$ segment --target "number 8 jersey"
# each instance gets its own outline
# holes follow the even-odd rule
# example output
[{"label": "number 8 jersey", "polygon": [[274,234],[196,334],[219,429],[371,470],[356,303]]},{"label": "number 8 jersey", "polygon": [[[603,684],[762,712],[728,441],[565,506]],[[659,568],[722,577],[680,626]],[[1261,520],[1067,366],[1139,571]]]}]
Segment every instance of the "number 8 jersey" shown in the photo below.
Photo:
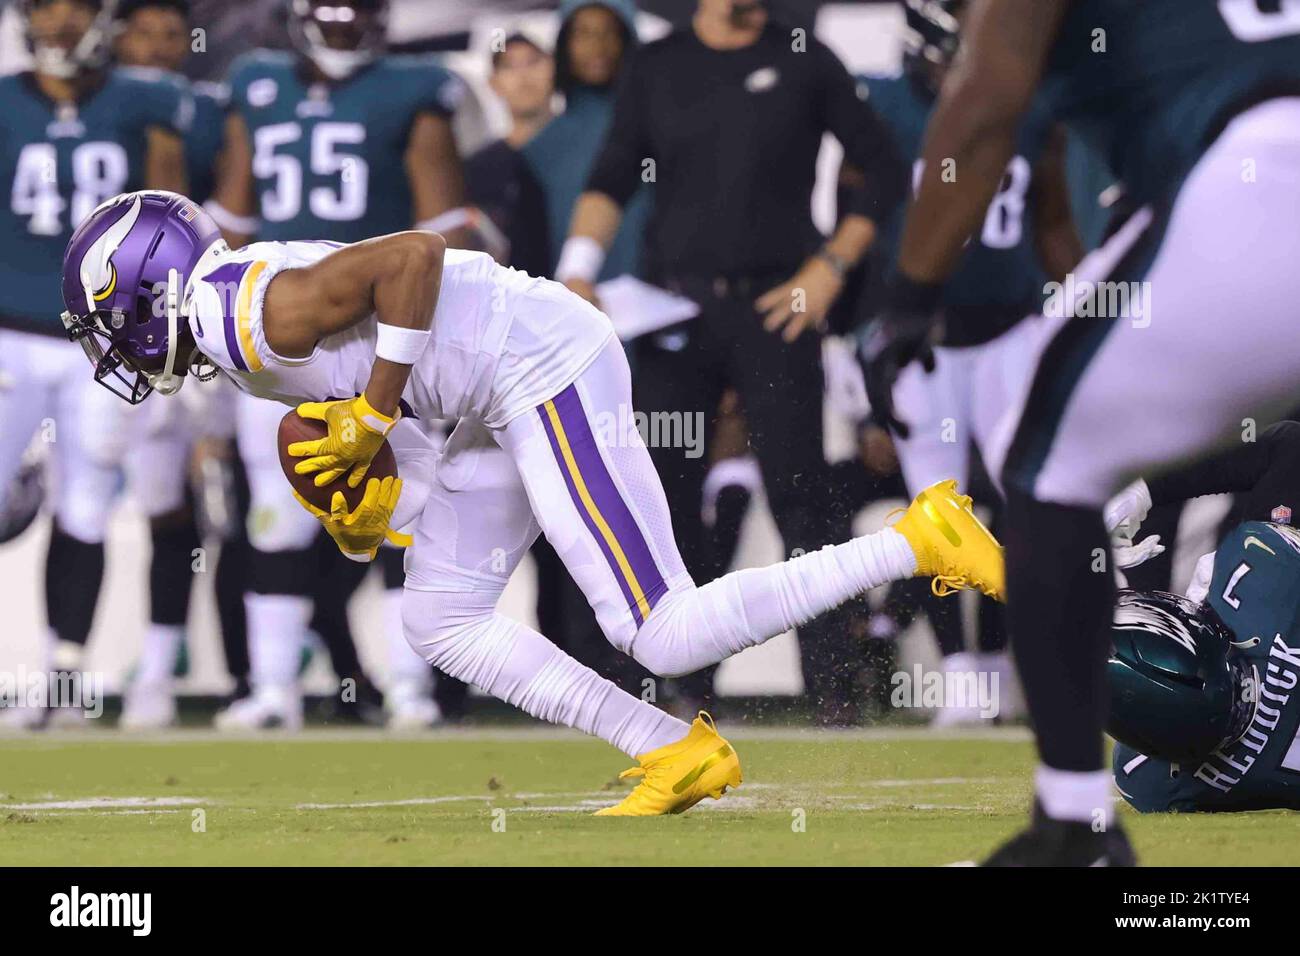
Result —
[{"label": "number 8 jersey", "polygon": [[143,187],[148,130],[157,126],[183,135],[188,131],[193,107],[183,81],[154,70],[111,70],[75,104],[56,104],[39,90],[31,73],[0,77],[0,182],[5,190],[0,195],[0,326],[64,338],[66,334],[59,317],[63,307],[60,288],[63,252],[76,225],[106,198]]},{"label": "number 8 jersey", "polygon": [[300,59],[290,52],[257,51],[237,60],[230,75],[231,106],[245,122],[252,151],[252,166],[261,222],[258,240],[296,240],[315,236],[349,243],[412,227],[412,199],[403,160],[411,127],[419,114],[426,113],[450,119],[463,94],[463,84],[456,76],[426,57],[386,55],[346,80],[332,84],[309,82]]}]

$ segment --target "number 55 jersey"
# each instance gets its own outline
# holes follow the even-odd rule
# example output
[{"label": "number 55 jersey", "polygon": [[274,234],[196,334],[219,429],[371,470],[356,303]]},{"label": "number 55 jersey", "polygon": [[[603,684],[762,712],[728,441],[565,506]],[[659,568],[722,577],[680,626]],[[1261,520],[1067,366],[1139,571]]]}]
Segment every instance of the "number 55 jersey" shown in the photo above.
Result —
[{"label": "number 55 jersey", "polygon": [[235,62],[230,75],[231,106],[246,123],[252,154],[252,168],[261,220],[259,240],[298,240],[317,236],[349,243],[411,227],[412,203],[404,156],[411,128],[417,116],[427,113],[450,120],[464,92],[458,77],[424,57],[389,55],[376,60],[346,80],[330,84],[310,82],[304,75],[305,65],[292,52],[256,51]]}]

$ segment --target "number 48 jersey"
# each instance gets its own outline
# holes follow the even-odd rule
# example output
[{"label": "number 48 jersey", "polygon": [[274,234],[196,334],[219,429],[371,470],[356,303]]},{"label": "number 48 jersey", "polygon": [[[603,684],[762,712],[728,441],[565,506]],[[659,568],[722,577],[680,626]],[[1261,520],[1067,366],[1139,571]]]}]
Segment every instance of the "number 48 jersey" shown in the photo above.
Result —
[{"label": "number 48 jersey", "polygon": [[162,128],[184,135],[189,129],[193,105],[183,81],[157,71],[117,69],[106,73],[99,84],[86,92],[76,104],[56,104],[39,90],[31,73],[0,77],[0,190],[0,319],[0,326],[63,337],[60,275],[64,250],[75,227],[104,200],[123,192],[143,188],[148,129]]},{"label": "number 48 jersey", "polygon": [[286,51],[256,51],[235,62],[230,77],[231,106],[246,123],[252,152],[252,167],[261,223],[257,239],[283,241],[317,238],[349,243],[411,227],[412,201],[403,158],[415,118],[423,112],[450,119],[463,95],[463,84],[456,76],[426,57],[384,56],[346,80],[333,84],[308,82],[299,58]]},{"label": "number 48 jersey", "polygon": [[1243,737],[1212,754],[1198,766],[1175,766],[1117,744],[1112,758],[1116,784],[1129,803],[1141,811],[1221,811],[1287,808],[1300,809],[1300,533],[1294,527],[1247,521],[1228,533],[1215,555],[1213,577],[1206,601],[1233,633],[1256,676],[1257,708]]}]

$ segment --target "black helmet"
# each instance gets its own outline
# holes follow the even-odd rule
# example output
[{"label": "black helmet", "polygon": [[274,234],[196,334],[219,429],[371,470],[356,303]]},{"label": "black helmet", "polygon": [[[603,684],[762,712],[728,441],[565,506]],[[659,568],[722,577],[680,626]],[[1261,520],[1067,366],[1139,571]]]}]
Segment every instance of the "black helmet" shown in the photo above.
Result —
[{"label": "black helmet", "polygon": [[959,45],[959,25],[957,17],[966,0],[905,0],[906,30],[904,36],[904,63],[905,69],[930,83],[930,68],[947,66],[955,56]]},{"label": "black helmet", "polygon": [[1146,755],[1181,763],[1197,763],[1220,747],[1241,737],[1252,718],[1257,695],[1253,672],[1233,643],[1235,638],[1211,608],[1165,591],[1120,591],[1112,624],[1112,648],[1107,667],[1110,703],[1107,732],[1117,740]]}]

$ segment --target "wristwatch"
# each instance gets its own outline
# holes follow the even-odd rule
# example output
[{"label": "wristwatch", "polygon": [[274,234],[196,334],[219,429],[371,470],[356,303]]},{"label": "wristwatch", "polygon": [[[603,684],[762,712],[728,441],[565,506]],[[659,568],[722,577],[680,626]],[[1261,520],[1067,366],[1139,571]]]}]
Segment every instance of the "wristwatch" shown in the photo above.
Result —
[{"label": "wristwatch", "polygon": [[840,279],[844,279],[853,266],[845,259],[831,251],[828,247],[824,246],[818,250],[815,256],[828,264],[835,272]]}]

